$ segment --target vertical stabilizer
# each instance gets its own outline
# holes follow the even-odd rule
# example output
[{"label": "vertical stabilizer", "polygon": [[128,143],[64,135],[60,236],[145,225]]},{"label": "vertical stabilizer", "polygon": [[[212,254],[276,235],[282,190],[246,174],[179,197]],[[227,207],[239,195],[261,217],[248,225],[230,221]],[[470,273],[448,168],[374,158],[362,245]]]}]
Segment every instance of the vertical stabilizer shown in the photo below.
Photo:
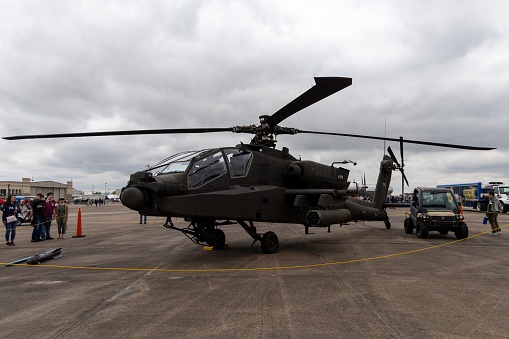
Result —
[{"label": "vertical stabilizer", "polygon": [[377,207],[382,208],[382,207],[386,200],[391,179],[393,168],[393,162],[390,156],[386,155],[385,154],[380,164],[380,170],[373,198],[373,202],[377,204]]}]

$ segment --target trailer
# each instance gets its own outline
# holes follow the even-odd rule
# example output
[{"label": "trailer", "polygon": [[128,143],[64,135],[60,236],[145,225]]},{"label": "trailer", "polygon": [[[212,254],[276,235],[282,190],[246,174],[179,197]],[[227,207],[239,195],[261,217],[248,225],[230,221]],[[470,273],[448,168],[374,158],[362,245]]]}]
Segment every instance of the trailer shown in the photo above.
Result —
[{"label": "trailer", "polygon": [[474,182],[454,184],[446,184],[436,185],[438,187],[451,189],[457,197],[458,197],[464,208],[471,208],[478,211],[486,211],[488,206],[487,195],[490,190],[494,191],[495,196],[499,199],[503,206],[503,212],[506,213],[509,208],[509,186],[499,181],[483,181],[481,182]]}]

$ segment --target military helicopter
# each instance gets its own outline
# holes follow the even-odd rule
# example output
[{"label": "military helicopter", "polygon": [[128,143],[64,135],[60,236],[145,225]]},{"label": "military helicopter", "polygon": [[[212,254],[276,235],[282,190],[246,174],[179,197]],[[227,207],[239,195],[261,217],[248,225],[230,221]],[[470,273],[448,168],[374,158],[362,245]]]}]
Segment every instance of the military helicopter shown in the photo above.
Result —
[{"label": "military helicopter", "polygon": [[[305,133],[393,141],[425,145],[473,150],[488,150],[494,148],[458,145],[433,142],[341,133],[310,131],[278,126],[282,121],[305,108],[351,85],[353,79],[345,77],[315,77],[315,85],[272,115],[260,115],[260,125],[247,125],[223,128],[187,128],[32,135],[5,137],[6,140],[124,135],[228,132],[255,134],[250,142],[231,146],[182,152],[169,157],[150,167],[132,174],[127,184],[122,190],[120,198],[124,205],[144,215],[167,217],[165,226],[183,233],[196,244],[213,246],[217,248],[225,247],[226,235],[220,227],[238,223],[255,242],[260,240],[262,252],[270,254],[278,252],[279,239],[272,230],[261,234],[257,232],[255,222],[303,224],[307,233],[309,227],[328,227],[353,221],[383,221],[388,229],[391,225],[385,208],[389,205],[385,202],[393,170],[399,170],[407,183],[406,177],[392,150],[388,147],[389,155],[384,155],[380,164],[379,174],[372,202],[355,199],[349,191],[349,170],[338,165],[352,162],[348,160],[324,164],[295,158],[285,146],[280,150],[275,148],[277,135]],[[177,228],[171,220],[176,217],[182,217],[190,223],[187,228]]]}]

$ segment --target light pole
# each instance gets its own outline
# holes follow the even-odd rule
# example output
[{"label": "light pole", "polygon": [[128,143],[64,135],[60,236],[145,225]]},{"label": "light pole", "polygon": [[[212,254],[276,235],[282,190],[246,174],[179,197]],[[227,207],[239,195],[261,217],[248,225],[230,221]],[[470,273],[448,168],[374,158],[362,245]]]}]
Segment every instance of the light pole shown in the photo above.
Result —
[{"label": "light pole", "polygon": [[104,192],[104,200],[103,202],[105,205],[106,201],[106,193],[107,189],[106,186],[107,188],[107,183],[105,183],[105,184],[104,188],[105,186]]}]

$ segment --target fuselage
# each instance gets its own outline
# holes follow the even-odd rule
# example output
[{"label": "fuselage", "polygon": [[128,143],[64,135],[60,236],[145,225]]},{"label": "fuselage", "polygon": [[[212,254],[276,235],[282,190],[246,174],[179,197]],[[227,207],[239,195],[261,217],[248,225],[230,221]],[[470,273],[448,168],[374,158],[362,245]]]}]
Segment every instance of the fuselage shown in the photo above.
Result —
[{"label": "fuselage", "polygon": [[[127,187],[123,189],[121,200],[128,207],[144,214],[191,218],[207,218],[231,220],[255,220],[262,221],[304,223],[307,211],[318,205],[321,194],[328,192],[336,192],[337,197],[348,188],[348,169],[307,161],[301,161],[290,155],[288,149],[278,150],[269,147],[248,145],[238,145],[234,147],[225,147],[206,150],[199,152],[189,152],[192,156],[171,157],[170,161],[148,171],[141,171],[132,175]],[[341,201],[345,203],[344,194]]]}]

